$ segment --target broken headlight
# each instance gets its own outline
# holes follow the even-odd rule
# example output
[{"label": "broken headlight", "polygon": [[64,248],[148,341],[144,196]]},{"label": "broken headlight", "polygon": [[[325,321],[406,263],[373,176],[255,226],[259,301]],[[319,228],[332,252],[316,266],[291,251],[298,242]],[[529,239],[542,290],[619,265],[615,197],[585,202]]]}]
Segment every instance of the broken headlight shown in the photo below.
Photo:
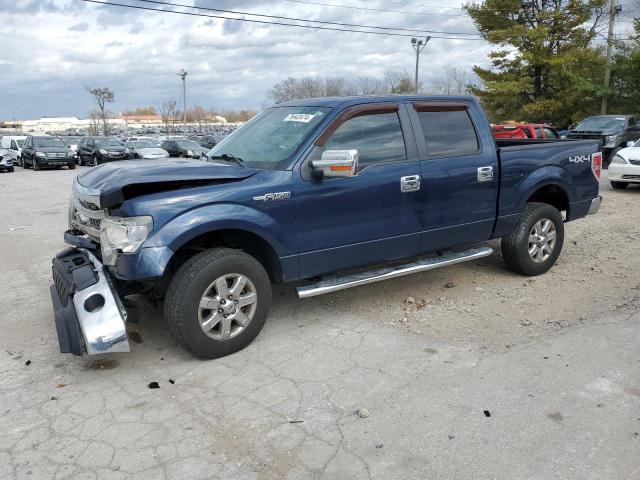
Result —
[{"label": "broken headlight", "polygon": [[104,264],[111,265],[115,264],[118,253],[133,253],[137,251],[153,229],[153,218],[150,216],[140,216],[136,217],[107,217],[101,220],[100,239],[102,255]]}]

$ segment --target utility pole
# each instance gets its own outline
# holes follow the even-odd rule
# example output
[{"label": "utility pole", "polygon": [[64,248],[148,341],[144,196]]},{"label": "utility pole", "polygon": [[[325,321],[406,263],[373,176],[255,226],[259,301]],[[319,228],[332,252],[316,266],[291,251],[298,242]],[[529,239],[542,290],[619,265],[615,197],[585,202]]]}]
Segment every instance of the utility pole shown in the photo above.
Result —
[{"label": "utility pole", "polygon": [[607,104],[608,100],[607,91],[610,86],[610,80],[612,63],[613,45],[613,40],[615,20],[615,16],[622,11],[622,7],[617,4],[616,0],[610,0],[610,7],[608,25],[607,45],[606,56],[606,63],[604,81],[604,86],[605,90],[602,95],[601,114],[605,115],[607,111]]},{"label": "utility pole", "polygon": [[416,52],[415,74],[414,85],[414,90],[417,95],[419,88],[419,83],[418,79],[419,75],[419,60],[420,54],[424,48],[425,48],[431,37],[427,36],[424,41],[420,39],[415,38],[411,38],[411,42],[412,46]]},{"label": "utility pole", "polygon": [[177,75],[181,77],[182,82],[182,86],[183,108],[183,124],[186,132],[186,76],[189,74],[183,69],[185,68],[181,68]]}]

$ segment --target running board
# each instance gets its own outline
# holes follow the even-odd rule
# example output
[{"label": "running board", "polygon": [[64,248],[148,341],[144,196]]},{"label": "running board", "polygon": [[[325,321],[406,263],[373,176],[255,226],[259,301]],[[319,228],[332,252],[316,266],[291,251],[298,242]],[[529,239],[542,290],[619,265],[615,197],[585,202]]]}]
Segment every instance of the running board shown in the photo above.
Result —
[{"label": "running board", "polygon": [[306,298],[390,279],[402,276],[425,271],[474,260],[493,255],[493,249],[488,247],[481,247],[462,251],[450,252],[433,257],[423,258],[407,264],[350,274],[329,276],[325,277],[315,284],[296,288],[299,298]]}]

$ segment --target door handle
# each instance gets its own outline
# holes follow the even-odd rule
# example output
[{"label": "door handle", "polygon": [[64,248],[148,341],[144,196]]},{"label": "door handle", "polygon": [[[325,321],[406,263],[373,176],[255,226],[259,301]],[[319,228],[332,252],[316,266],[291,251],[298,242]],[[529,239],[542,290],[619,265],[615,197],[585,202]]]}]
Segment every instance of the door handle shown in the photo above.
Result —
[{"label": "door handle", "polygon": [[421,182],[419,175],[412,175],[410,176],[401,177],[400,181],[401,185],[401,192],[405,193],[407,192],[411,192],[420,190]]},{"label": "door handle", "polygon": [[477,180],[480,182],[484,182],[493,180],[494,176],[494,170],[492,166],[486,166],[482,167],[477,168]]}]

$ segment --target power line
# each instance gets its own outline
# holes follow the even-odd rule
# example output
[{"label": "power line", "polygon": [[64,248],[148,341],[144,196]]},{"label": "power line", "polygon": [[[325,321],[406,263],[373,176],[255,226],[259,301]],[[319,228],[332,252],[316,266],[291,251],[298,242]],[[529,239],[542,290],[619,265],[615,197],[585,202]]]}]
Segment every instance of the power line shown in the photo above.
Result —
[{"label": "power line", "polygon": [[301,18],[262,14],[243,11],[220,9],[209,7],[194,6],[176,3],[157,0],[135,0],[141,2],[174,7],[180,7],[198,10],[210,11],[233,14],[254,16],[273,19],[314,23],[347,27],[351,27],[375,29],[393,31],[399,31],[412,32],[428,33],[436,33],[450,35],[466,35],[479,36],[479,33],[467,32],[451,32],[428,30],[421,30],[396,27],[388,27],[327,21],[317,20],[313,20]]},{"label": "power line", "polygon": [[395,13],[419,15],[430,16],[459,17],[467,17],[467,14],[457,14],[435,13],[419,12],[415,11],[395,10],[384,9],[368,7],[361,7],[348,5],[328,3],[324,3],[308,0],[283,0],[286,1],[296,3],[329,7],[344,8],[365,11],[370,11],[388,13]]},{"label": "power line", "polygon": [[[111,6],[116,6],[126,8],[164,13],[170,13],[195,17],[225,19],[226,20],[253,23],[267,25],[271,25],[286,26],[318,30],[335,31],[354,33],[401,37],[405,38],[415,36],[410,34],[379,31],[344,29],[325,26],[296,24],[281,22],[242,18],[237,18],[220,15],[170,10],[126,4],[118,3],[112,1],[92,0],[79,0],[88,3]],[[481,38],[461,37],[442,35],[432,35],[432,38],[436,38],[456,40],[479,41],[485,41]]]}]

